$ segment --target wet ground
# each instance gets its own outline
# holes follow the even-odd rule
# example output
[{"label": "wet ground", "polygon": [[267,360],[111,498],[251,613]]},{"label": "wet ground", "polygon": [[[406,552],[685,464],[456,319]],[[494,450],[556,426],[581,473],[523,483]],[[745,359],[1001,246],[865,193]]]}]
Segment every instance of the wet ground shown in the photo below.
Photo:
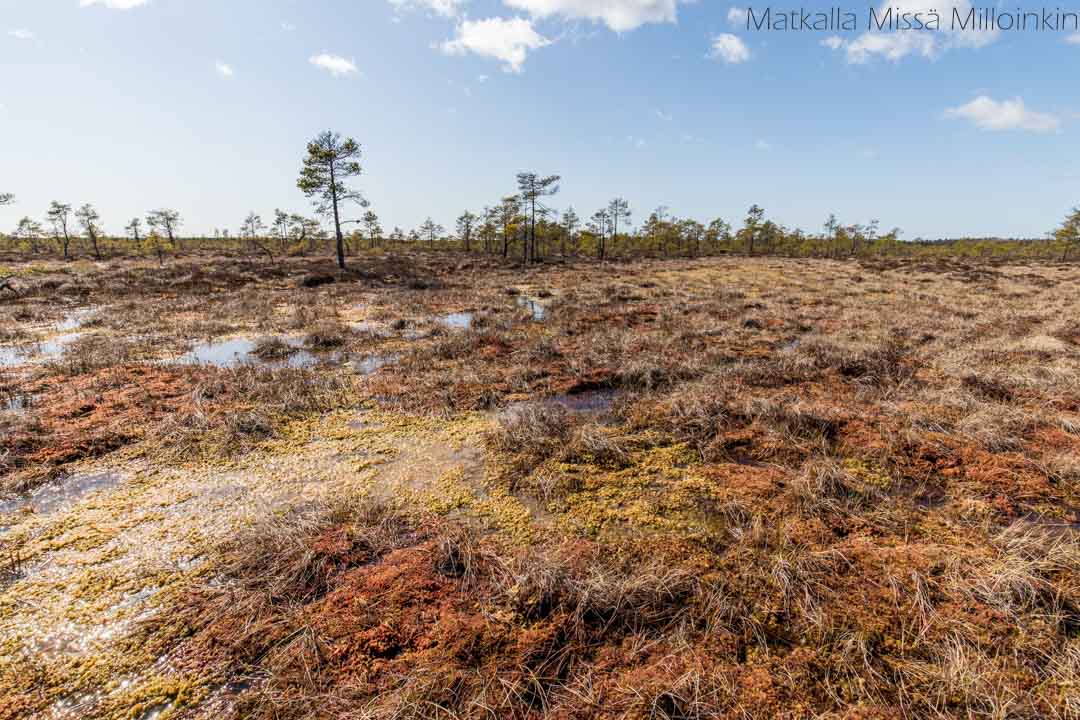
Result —
[{"label": "wet ground", "polygon": [[24,393],[17,393],[3,396],[0,400],[0,411],[15,412],[24,412],[32,406],[33,402],[32,396]]},{"label": "wet ground", "polygon": [[[1056,309],[1047,320],[1027,321],[1022,313],[1041,304],[1019,292],[993,322],[1014,324],[1005,337],[969,335],[966,322],[942,323],[943,310],[904,289],[907,277],[855,298],[854,268],[815,266],[802,277],[785,263],[761,260],[737,293],[728,288],[738,263],[676,269],[659,264],[648,277],[583,268],[551,296],[543,278],[501,277],[472,294],[432,284],[414,292],[344,288],[339,306],[305,300],[291,284],[229,298],[239,323],[220,323],[197,306],[172,318],[165,344],[127,364],[168,376],[178,395],[211,416],[214,391],[224,398],[238,377],[251,381],[204,432],[255,432],[255,438],[227,456],[141,452],[178,427],[163,421],[130,447],[72,441],[87,459],[64,462],[50,482],[0,503],[0,671],[29,704],[47,698],[29,717],[151,718],[199,708],[209,718],[241,684],[212,683],[162,657],[122,644],[131,630],[155,614],[186,581],[214,582],[206,566],[221,542],[259,521],[342,493],[422,508],[442,517],[482,519],[524,545],[565,527],[582,534],[670,531],[676,539],[708,537],[710,552],[722,553],[748,536],[765,538],[732,562],[741,568],[755,551],[779,553],[753,590],[816,567],[765,533],[790,522],[813,557],[847,557],[878,569],[896,561],[887,553],[925,541],[931,559],[941,549],[982,547],[977,535],[1017,500],[1042,503],[1024,523],[1071,542],[1078,518],[1053,495],[1076,481],[1076,429],[1060,406],[1075,414],[1074,342]],[[511,495],[487,434],[531,404],[549,408],[575,432],[557,435],[546,461],[513,467],[514,479],[536,484]],[[254,413],[244,393],[265,391],[257,377],[283,382],[291,375],[309,376],[304,393],[328,377],[346,377],[357,389],[346,408],[292,416],[280,428]],[[126,336],[126,327],[102,326],[89,310],[30,328],[39,342],[0,348],[23,375],[54,370],[38,361],[58,357],[83,334]],[[132,376],[125,397],[140,406],[154,377],[104,370],[40,382],[74,388],[54,426],[67,431]],[[810,487],[795,505],[785,499],[815,466],[802,455],[827,450],[843,479],[884,510],[879,514],[852,505],[838,518],[816,505],[831,488]],[[933,502],[911,501],[878,466],[900,436],[914,439],[920,476],[930,471],[943,488]],[[875,310],[889,302],[902,309],[887,319],[905,325],[906,352],[931,352],[937,364],[882,388],[882,380],[917,357],[868,353],[864,340],[885,326]],[[38,420],[40,391],[3,378],[0,418]],[[1014,395],[1029,404],[1001,407],[1002,382],[967,378],[982,357],[1004,352]],[[738,587],[748,604],[788,623],[802,611],[783,594],[757,604],[757,595]],[[317,350],[305,343],[305,331],[330,316],[343,345]],[[1047,491],[1019,454],[1031,453],[1061,481]],[[759,526],[715,527],[721,517],[769,512]],[[130,336],[149,337],[162,320],[149,310]],[[1053,404],[1029,398],[1046,378],[1054,378]],[[891,506],[913,505],[893,524],[884,511],[885,492]],[[1008,428],[1037,428],[1042,436],[997,437]],[[904,569],[903,578],[934,573],[930,561]],[[285,345],[266,360],[256,351],[272,339]],[[927,472],[930,452],[956,456]],[[882,632],[872,618],[856,629],[868,638]],[[106,424],[136,423],[127,415],[103,413]],[[843,569],[814,580],[821,586],[845,579]],[[970,416],[982,422],[963,435],[954,430]],[[298,393],[267,396],[282,405],[295,404]],[[791,646],[776,646],[762,656],[786,658]],[[1032,484],[1019,490],[1004,485],[1018,478]],[[832,646],[815,663],[843,654]],[[849,619],[850,607],[829,622]]]},{"label": "wet ground", "polygon": [[61,477],[55,481],[38,487],[27,495],[14,497],[0,503],[0,517],[13,514],[28,513],[42,517],[70,507],[86,495],[96,491],[109,489],[119,484],[123,478],[119,473],[108,471]]},{"label": "wet ground", "polygon": [[115,704],[121,707],[144,706],[147,711],[132,717],[151,717],[172,707],[174,692],[167,659],[116,657],[109,650],[133,625],[155,611],[155,598],[200,571],[200,557],[217,543],[262,516],[343,492],[431,504],[442,509],[478,501],[484,473],[477,435],[485,421],[455,425],[409,421],[368,410],[360,424],[349,413],[303,424],[304,442],[279,444],[230,463],[173,467],[139,461],[92,464],[74,469],[71,475],[0,505],[0,538],[21,549],[0,586],[0,650],[47,665],[57,681],[71,688],[52,703],[46,717],[73,720]]},{"label": "wet ground", "polygon": [[62,355],[66,347],[84,335],[79,331],[98,311],[94,308],[82,308],[67,313],[57,322],[42,328],[46,338],[39,341],[26,344],[0,346],[0,368],[17,366],[33,362],[43,362],[56,359]]},{"label": "wet ground", "polygon": [[182,364],[205,365],[228,368],[244,364],[264,365],[268,367],[308,367],[324,362],[332,362],[333,358],[313,353],[303,349],[303,341],[299,338],[286,338],[282,340],[292,349],[286,357],[281,359],[261,359],[255,353],[259,345],[257,339],[242,337],[208,340],[197,344],[191,351],[176,361]]},{"label": "wet ground", "polygon": [[56,336],[38,343],[15,347],[0,347],[0,367],[12,367],[33,362],[42,362],[59,358],[63,353],[66,347],[81,337],[81,333],[74,332]]},{"label": "wet ground", "polygon": [[518,296],[517,301],[517,306],[528,309],[532,316],[533,320],[538,321],[543,321],[547,318],[548,310],[541,302],[525,296]]},{"label": "wet ground", "polygon": [[511,417],[520,413],[524,408],[538,405],[543,406],[561,408],[570,412],[585,415],[601,415],[609,412],[623,392],[613,389],[601,389],[572,394],[563,394],[541,399],[537,401],[524,401],[512,403],[507,406],[499,413],[500,417]]},{"label": "wet ground", "polygon": [[437,319],[440,323],[450,328],[457,329],[468,329],[472,327],[474,317],[474,313],[468,312],[455,312],[443,316]]}]

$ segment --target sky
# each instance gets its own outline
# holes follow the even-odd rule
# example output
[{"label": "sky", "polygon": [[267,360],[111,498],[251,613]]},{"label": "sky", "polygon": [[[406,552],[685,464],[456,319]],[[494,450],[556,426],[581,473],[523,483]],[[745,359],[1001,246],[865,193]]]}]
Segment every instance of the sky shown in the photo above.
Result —
[{"label": "sky", "polygon": [[[746,6],[709,0],[0,0],[0,192],[15,192],[17,203],[0,211],[0,231],[10,231],[25,214],[41,220],[50,200],[97,206],[108,230],[118,234],[129,219],[161,206],[179,209],[189,234],[237,228],[251,210],[268,219],[275,208],[312,213],[295,183],[307,140],[329,128],[362,144],[364,174],[357,182],[386,229],[415,227],[429,215],[449,228],[464,209],[478,211],[514,191],[517,171],[562,175],[561,189],[550,205],[587,216],[618,195],[630,201],[635,226],[661,205],[677,216],[740,222],[751,204],[760,204],[776,222],[817,232],[830,212],[847,224],[879,219],[883,228],[901,227],[905,237],[1044,236],[1080,201],[1080,34],[1066,31],[951,31],[949,12],[971,8],[970,0],[899,0],[888,4],[909,11],[940,10],[944,29],[916,32],[867,32],[868,2],[857,0],[836,6],[859,17],[854,31],[748,29]],[[752,4],[756,16],[800,9],[796,3]],[[1060,1],[1048,7],[1080,12],[1080,2]],[[1017,9],[990,1],[977,7]],[[809,12],[829,9],[806,0]]]}]

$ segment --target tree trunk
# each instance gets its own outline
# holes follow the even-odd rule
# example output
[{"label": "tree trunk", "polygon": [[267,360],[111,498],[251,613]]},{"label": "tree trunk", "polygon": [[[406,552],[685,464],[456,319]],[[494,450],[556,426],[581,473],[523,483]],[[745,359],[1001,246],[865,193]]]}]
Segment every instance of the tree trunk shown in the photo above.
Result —
[{"label": "tree trunk", "polygon": [[336,236],[336,252],[339,269],[346,270],[346,265],[344,247],[344,238],[342,233],[339,213],[335,173],[332,160],[330,166],[330,173],[332,202]]},{"label": "tree trunk", "polygon": [[528,262],[535,262],[536,258],[536,221],[535,217],[536,213],[536,201],[535,197],[531,202],[530,224]]}]

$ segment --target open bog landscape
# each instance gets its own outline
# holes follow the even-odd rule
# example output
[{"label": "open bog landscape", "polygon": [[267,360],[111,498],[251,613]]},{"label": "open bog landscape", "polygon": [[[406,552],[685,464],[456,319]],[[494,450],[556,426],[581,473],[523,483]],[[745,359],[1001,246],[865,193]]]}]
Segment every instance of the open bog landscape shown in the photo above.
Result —
[{"label": "open bog landscape", "polygon": [[0,717],[72,718],[885,718],[900,717],[1075,718],[1080,703],[1080,266],[1046,262],[982,264],[953,259],[727,257],[597,263],[570,260],[521,268],[481,255],[400,250],[370,254],[345,272],[317,258],[178,257],[162,268],[152,259],[15,262],[5,267],[18,291],[0,295],[0,649]]},{"label": "open bog landscape", "polygon": [[1080,102],[1068,81],[1080,67],[1080,0],[1013,8],[975,0],[865,0],[827,8],[669,0],[0,0],[0,720],[1080,720]]}]

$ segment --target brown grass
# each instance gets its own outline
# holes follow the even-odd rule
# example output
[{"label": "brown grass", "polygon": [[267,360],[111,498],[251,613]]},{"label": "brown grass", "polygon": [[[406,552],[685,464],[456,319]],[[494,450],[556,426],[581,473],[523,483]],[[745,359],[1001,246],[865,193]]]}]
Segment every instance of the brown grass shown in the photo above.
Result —
[{"label": "brown grass", "polygon": [[[434,518],[414,507],[375,508],[351,499],[270,519],[209,553],[206,580],[187,586],[137,638],[174,658],[178,669],[236,687],[234,716],[260,718],[1072,718],[1080,711],[1080,532],[1080,371],[1074,330],[1080,274],[1072,267],[756,259],[570,265],[512,270],[480,257],[456,266],[437,255],[371,255],[369,268],[316,287],[297,287],[296,277],[329,269],[304,259],[223,267],[193,262],[156,274],[134,266],[114,275],[56,270],[2,310],[20,318],[15,342],[42,340],[57,313],[47,305],[46,280],[68,299],[117,307],[54,364],[5,373],[3,392],[35,395],[30,413],[0,417],[6,486],[133,443],[155,462],[226,456],[262,445],[293,422],[366,402],[398,421],[456,429],[461,422],[488,422],[482,512]],[[355,377],[345,366],[305,370],[179,368],[157,363],[200,335],[304,333],[310,347],[399,358],[371,375]],[[538,512],[527,528],[498,514],[519,499]],[[550,315],[536,322],[514,299],[542,294]],[[436,318],[466,309],[476,312],[471,329],[445,328]],[[609,407],[574,406],[596,391],[619,393]],[[376,323],[379,332],[354,333],[349,322]]]}]

